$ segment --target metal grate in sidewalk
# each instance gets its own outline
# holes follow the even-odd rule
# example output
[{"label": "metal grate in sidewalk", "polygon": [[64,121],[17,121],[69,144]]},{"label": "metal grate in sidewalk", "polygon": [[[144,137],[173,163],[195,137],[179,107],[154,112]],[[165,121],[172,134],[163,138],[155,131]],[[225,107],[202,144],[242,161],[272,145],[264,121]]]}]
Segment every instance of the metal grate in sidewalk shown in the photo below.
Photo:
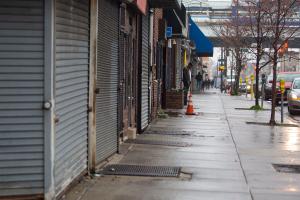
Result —
[{"label": "metal grate in sidewalk", "polygon": [[162,131],[154,130],[148,130],[150,131],[146,131],[142,134],[148,134],[163,135],[174,135],[189,136],[194,134],[196,132],[190,131],[170,131],[160,130]]},{"label": "metal grate in sidewalk", "polygon": [[300,172],[300,165],[296,165],[280,164],[273,164],[274,169],[278,172],[283,173],[294,173],[299,174]]},{"label": "metal grate in sidewalk", "polygon": [[104,168],[101,172],[102,174],[107,175],[114,175],[133,176],[140,176],[161,177],[179,177],[181,171],[180,167],[160,166],[151,166],[133,165],[116,164],[112,165],[109,165]]},{"label": "metal grate in sidewalk", "polygon": [[125,143],[140,144],[157,145],[171,146],[178,147],[186,147],[191,146],[191,144],[184,142],[168,141],[152,140],[146,140],[138,139],[132,140],[130,139],[125,142]]}]

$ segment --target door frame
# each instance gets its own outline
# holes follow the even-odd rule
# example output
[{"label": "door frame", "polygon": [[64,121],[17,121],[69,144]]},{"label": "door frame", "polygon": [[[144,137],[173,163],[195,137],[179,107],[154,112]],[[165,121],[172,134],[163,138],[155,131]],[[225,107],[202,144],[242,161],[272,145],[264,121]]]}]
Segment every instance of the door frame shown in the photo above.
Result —
[{"label": "door frame", "polygon": [[44,112],[44,200],[52,200],[55,196],[54,168],[55,150],[55,124],[54,120],[55,116],[54,111],[55,106],[54,93],[54,88],[55,83],[54,79],[55,67],[55,0],[44,0],[44,108],[43,106]]},{"label": "door frame", "polygon": [[[124,33],[124,37],[120,38],[124,41],[123,51],[124,49],[124,54],[121,58],[124,62],[120,70],[123,70],[123,77],[119,78],[124,80],[121,87],[122,87],[122,108],[120,112],[122,116],[122,120],[121,123],[123,124],[121,132],[123,133],[123,139],[127,138],[127,133],[126,133],[129,128],[137,128],[138,120],[137,116],[138,108],[138,79],[139,57],[139,49],[138,51],[139,43],[139,25],[138,14],[137,14],[128,8],[126,10],[127,15],[126,16],[126,20],[124,20],[128,22],[126,29],[127,29],[129,33]],[[129,85],[128,78],[129,80],[128,74],[129,72],[131,76],[130,80],[131,82]],[[129,23],[131,20],[131,26]],[[130,91],[127,90],[130,89]]]},{"label": "door frame", "polygon": [[96,170],[96,93],[95,93],[97,81],[97,55],[98,25],[98,0],[90,0],[90,39],[89,43],[90,49],[90,56],[89,61],[90,59],[89,70],[89,95],[88,112],[89,110],[88,119],[88,172],[93,174]]}]

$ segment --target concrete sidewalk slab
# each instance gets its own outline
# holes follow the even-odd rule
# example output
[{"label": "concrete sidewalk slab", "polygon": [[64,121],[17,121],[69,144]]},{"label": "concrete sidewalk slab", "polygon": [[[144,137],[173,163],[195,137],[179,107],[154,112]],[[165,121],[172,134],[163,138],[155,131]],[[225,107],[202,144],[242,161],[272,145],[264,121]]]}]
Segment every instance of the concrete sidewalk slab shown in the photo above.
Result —
[{"label": "concrete sidewalk slab", "polygon": [[[162,178],[119,176],[102,176],[87,180],[78,185],[65,196],[67,200],[180,200],[270,200],[300,199],[300,176],[296,174],[289,174],[279,173],[274,170],[271,163],[279,163],[300,164],[300,139],[300,128],[272,127],[246,124],[247,121],[267,122],[269,118],[269,112],[265,111],[259,112],[244,110],[235,110],[236,107],[249,107],[253,105],[253,101],[247,100],[243,97],[232,97],[212,91],[212,93],[193,95],[193,101],[199,115],[193,116],[183,116],[184,110],[174,110],[180,114],[164,119],[159,119],[149,127],[149,131],[184,131],[184,135],[171,135],[147,134],[139,135],[138,138],[143,140],[178,141],[188,143],[192,146],[181,147],[141,144],[122,144],[123,153],[110,163],[168,166],[180,166],[185,174],[177,178]],[[191,173],[191,177],[187,176]]]}]

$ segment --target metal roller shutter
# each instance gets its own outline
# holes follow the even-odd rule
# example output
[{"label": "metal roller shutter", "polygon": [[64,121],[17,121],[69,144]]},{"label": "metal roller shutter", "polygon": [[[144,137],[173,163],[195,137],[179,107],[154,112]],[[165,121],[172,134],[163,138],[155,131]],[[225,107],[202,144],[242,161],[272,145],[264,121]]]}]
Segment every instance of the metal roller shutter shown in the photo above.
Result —
[{"label": "metal roller shutter", "polygon": [[89,48],[89,0],[56,0],[56,67],[55,72],[56,82],[55,91],[56,105],[55,112],[56,116],[59,120],[56,125],[55,146],[55,181],[56,193],[58,194],[73,180],[77,177],[87,168],[88,114],[88,106]]},{"label": "metal roller shutter", "polygon": [[141,47],[142,52],[141,57],[141,86],[141,115],[141,130],[145,129],[148,125],[149,121],[149,15],[145,16],[142,16],[142,31],[141,38],[142,36]]},{"label": "metal roller shutter", "polygon": [[[126,36],[124,33],[120,32],[119,39],[119,81],[123,81],[125,73],[124,71],[125,67],[125,59],[124,59],[126,55],[124,54],[126,53],[125,48],[126,40]],[[124,86],[120,84],[118,99],[118,131],[120,134],[123,130],[123,114],[124,100],[123,100],[125,96],[124,92],[125,92]]]},{"label": "metal roller shutter", "polygon": [[44,95],[44,16],[43,12],[44,8],[43,0],[12,0],[8,1],[0,1],[0,63],[0,196],[17,195],[27,195],[42,194],[44,186],[44,152],[43,148],[44,140],[44,116],[42,111]]},{"label": "metal roller shutter", "polygon": [[96,150],[96,162],[99,163],[117,151],[118,129],[118,70],[119,46],[118,42],[119,34],[119,6],[118,1],[110,0],[99,0],[98,5],[99,5],[98,10],[98,44],[97,83],[97,90],[99,91],[96,97],[96,129],[97,133]]}]

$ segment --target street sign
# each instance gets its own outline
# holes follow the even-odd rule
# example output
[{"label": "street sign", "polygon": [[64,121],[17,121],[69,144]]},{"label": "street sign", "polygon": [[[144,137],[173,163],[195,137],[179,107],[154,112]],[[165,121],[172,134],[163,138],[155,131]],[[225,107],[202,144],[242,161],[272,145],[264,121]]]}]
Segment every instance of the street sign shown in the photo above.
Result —
[{"label": "street sign", "polygon": [[219,69],[219,71],[224,71],[225,70],[225,66],[220,66]]},{"label": "street sign", "polygon": [[173,34],[173,28],[171,27],[167,27],[166,32],[166,36],[167,38],[171,38]]}]

